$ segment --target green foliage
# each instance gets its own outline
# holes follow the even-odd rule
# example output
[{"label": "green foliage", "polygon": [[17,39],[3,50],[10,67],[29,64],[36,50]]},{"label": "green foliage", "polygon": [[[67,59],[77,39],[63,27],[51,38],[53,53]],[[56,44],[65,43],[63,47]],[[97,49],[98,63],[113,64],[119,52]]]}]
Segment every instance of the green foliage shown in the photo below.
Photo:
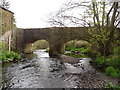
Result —
[{"label": "green foliage", "polygon": [[116,68],[120,68],[120,47],[115,47],[117,48],[114,48],[113,54],[109,55],[107,61],[106,59],[106,63],[108,66],[112,66]]},{"label": "green foliage", "polygon": [[113,90],[120,90],[120,86],[114,85],[113,86],[112,82],[108,82],[110,83],[105,84],[104,88],[111,88]]},{"label": "green foliage", "polygon": [[49,43],[45,40],[39,40],[37,41],[32,45],[36,48],[34,49],[46,49],[49,45]]},{"label": "green foliage", "polygon": [[73,56],[71,57],[81,58],[79,57],[84,58],[89,56],[83,54],[75,55],[71,53],[67,53],[64,55]]},{"label": "green foliage", "polygon": [[120,46],[115,48],[114,47],[114,52],[112,53],[116,53],[120,59]]},{"label": "green foliage", "polygon": [[87,54],[90,53],[90,50],[85,48],[73,48],[69,51],[73,52],[77,51],[83,54]]},{"label": "green foliage", "polygon": [[20,59],[22,57],[20,55],[12,51],[8,52],[10,51],[2,51],[2,53],[0,55],[1,60],[4,62],[11,60]]},{"label": "green foliage", "polygon": [[12,51],[10,52],[9,52],[7,56],[8,58],[19,59],[21,58],[20,55]]},{"label": "green foliage", "polygon": [[107,64],[105,64],[105,60],[104,56],[100,56],[102,57],[97,57],[95,60],[95,61],[97,65],[97,67],[103,67]]},{"label": "green foliage", "polygon": [[49,52],[49,48],[47,48],[45,52]]},{"label": "green foliage", "polygon": [[[76,58],[81,57],[89,57],[87,55],[92,52],[88,49],[84,48],[69,47],[65,48],[71,52],[72,53],[66,53],[66,55],[73,56],[74,57],[78,57]],[[76,54],[76,52],[77,52],[77,53]]]},{"label": "green foliage", "polygon": [[4,55],[1,51],[0,56],[0,60],[4,61],[3,62],[8,60],[8,59],[5,54]]},{"label": "green foliage", "polygon": [[85,48],[90,47],[90,44],[86,41],[81,40],[77,41],[75,40],[71,40],[73,41],[69,41],[69,42],[65,44],[65,49],[69,51],[72,49],[81,48]]},{"label": "green foliage", "polygon": [[107,67],[105,70],[106,75],[108,75],[114,77],[119,77],[120,75],[120,71],[119,70],[114,68],[115,67],[109,66],[111,67]]},{"label": "green foliage", "polygon": [[69,46],[65,48],[65,50],[70,51],[74,49],[76,49],[76,47],[74,46]]},{"label": "green foliage", "polygon": [[77,51],[81,51],[85,49],[83,48],[76,48],[69,50],[72,52]]},{"label": "green foliage", "polygon": [[105,69],[105,71],[106,75],[114,77],[120,77],[120,58],[118,54],[118,50],[120,49],[116,49],[116,51],[114,51],[114,54],[112,54],[105,58],[103,55],[102,57],[100,53],[97,54],[97,59],[96,57],[95,61],[97,67],[101,67],[101,68]]},{"label": "green foliage", "polygon": [[120,57],[118,57],[118,56],[114,54],[115,55],[110,55],[108,59],[107,58],[106,63],[108,66],[112,66],[118,68],[116,67],[120,67]]},{"label": "green foliage", "polygon": [[2,42],[0,42],[0,50],[4,50],[5,46],[6,45]]}]

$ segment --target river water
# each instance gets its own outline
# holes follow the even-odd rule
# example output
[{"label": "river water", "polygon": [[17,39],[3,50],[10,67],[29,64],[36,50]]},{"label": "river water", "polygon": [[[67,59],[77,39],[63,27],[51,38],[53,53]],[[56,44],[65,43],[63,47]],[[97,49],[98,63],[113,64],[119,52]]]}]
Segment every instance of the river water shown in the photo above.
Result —
[{"label": "river water", "polygon": [[65,63],[60,63],[61,61],[61,59],[51,58],[49,57],[48,53],[45,52],[45,50],[37,50],[33,53],[37,55],[36,57],[28,58],[24,58],[21,62],[13,63],[7,63],[3,64],[3,84],[3,88],[78,88],[80,83],[79,84],[80,80],[79,76],[82,72],[83,73],[93,70],[94,72],[94,68],[92,68],[89,64],[89,60],[91,59],[87,59],[83,58],[83,59],[78,62],[80,63],[72,64],[68,63],[64,62]]}]

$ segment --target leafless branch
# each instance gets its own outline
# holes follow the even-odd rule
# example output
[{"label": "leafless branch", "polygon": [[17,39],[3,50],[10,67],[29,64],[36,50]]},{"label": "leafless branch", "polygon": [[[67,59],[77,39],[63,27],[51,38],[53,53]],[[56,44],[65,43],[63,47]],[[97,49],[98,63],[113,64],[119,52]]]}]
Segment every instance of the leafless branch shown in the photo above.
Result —
[{"label": "leafless branch", "polygon": [[107,21],[106,19],[107,23],[107,27],[110,23],[109,16],[114,6],[114,3],[111,8],[107,14]]},{"label": "leafless branch", "polygon": [[111,20],[111,26],[113,26],[115,21],[115,18],[118,7],[118,2],[114,2],[114,7],[113,5],[114,9]]},{"label": "leafless branch", "polygon": [[118,27],[119,24],[120,26],[120,21],[118,21],[118,23],[114,26]]}]

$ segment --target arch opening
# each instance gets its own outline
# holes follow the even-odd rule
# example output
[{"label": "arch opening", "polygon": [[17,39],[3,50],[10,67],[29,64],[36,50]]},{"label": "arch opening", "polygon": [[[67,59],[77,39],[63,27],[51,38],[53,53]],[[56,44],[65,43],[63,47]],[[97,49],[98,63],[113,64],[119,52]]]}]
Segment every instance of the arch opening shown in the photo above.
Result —
[{"label": "arch opening", "polygon": [[26,49],[25,47],[24,53],[32,53],[36,50],[41,49],[48,49],[49,47],[49,42],[47,40],[43,39],[39,40],[38,40],[32,43],[27,43],[26,45]]},{"label": "arch opening", "polygon": [[91,44],[88,42],[84,40],[70,40],[64,44],[65,50],[65,55],[71,56],[79,58],[83,58],[86,57],[84,58],[89,57],[89,55],[91,52]]}]

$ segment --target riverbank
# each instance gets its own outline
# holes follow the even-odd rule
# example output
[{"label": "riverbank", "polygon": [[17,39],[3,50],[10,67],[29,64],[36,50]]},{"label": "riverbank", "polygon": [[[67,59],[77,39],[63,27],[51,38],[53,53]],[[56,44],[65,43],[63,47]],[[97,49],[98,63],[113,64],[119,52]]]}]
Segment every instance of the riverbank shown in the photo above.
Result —
[{"label": "riverbank", "polygon": [[[89,58],[82,58],[84,59],[80,58],[82,59],[72,57],[70,56],[65,55],[61,55],[61,59],[62,58],[64,62],[69,63],[76,67],[77,65],[77,67],[81,67],[83,71],[82,72],[77,74],[78,73],[70,74],[72,73],[66,75],[69,76],[73,77],[76,76],[79,78],[79,82],[77,82],[77,86],[80,88],[104,88],[105,86],[106,85],[112,82],[113,85],[118,85],[119,79],[117,78],[113,78],[109,76],[106,76],[105,73],[98,71],[94,68],[93,69],[93,65],[92,67],[90,63],[91,61],[91,59]],[[72,76],[70,75],[74,75]]]}]

